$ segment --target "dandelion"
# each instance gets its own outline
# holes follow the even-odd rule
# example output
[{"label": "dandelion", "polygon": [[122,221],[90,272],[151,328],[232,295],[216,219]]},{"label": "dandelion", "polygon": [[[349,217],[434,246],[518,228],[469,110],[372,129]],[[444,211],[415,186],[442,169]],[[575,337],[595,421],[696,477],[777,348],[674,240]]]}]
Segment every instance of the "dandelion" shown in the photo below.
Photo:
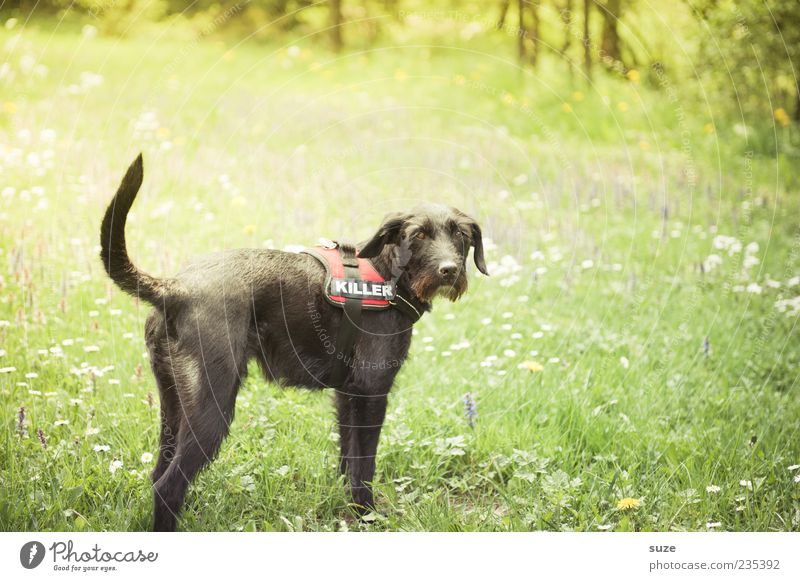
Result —
[{"label": "dandelion", "polygon": [[55,421],[53,425],[57,427],[60,426],[69,425],[69,420],[61,419],[63,420],[59,420]]},{"label": "dandelion", "polygon": [[621,366],[625,369],[628,369],[629,367],[629,361],[626,357],[622,356],[621,358],[620,356],[620,362]]},{"label": "dandelion", "polygon": [[114,474],[117,470],[123,467],[123,462],[120,460],[113,460],[109,465],[109,469],[110,473]]},{"label": "dandelion", "polygon": [[627,71],[626,76],[631,82],[636,83],[640,80],[640,74],[637,70],[633,69],[631,69]]},{"label": "dandelion", "polygon": [[603,525],[599,525],[598,524],[597,529],[601,531],[606,531],[611,529],[612,527],[613,526],[609,524],[605,524]]},{"label": "dandelion", "polygon": [[539,363],[535,361],[527,361],[520,364],[519,367],[521,369],[527,369],[529,372],[534,373],[538,372],[543,371],[544,367]]},{"label": "dandelion", "polygon": [[795,483],[800,483],[800,473],[799,473],[793,477],[795,478],[793,479]]},{"label": "dandelion", "polygon": [[478,415],[476,409],[477,405],[471,393],[467,392],[463,397],[462,400],[464,404],[465,415],[467,418],[470,428],[474,428],[475,424],[475,420]]},{"label": "dandelion", "polygon": [[12,373],[16,371],[16,367],[2,367],[4,368],[0,368],[0,374],[5,374]]},{"label": "dandelion", "polygon": [[712,529],[717,528],[721,526],[721,523],[719,522],[707,522],[706,526],[708,529]]},{"label": "dandelion", "polygon": [[792,465],[787,468],[789,471],[793,471],[798,469],[799,467],[800,469],[800,464],[795,464],[793,465]]},{"label": "dandelion", "polygon": [[40,427],[36,429],[37,436],[43,449],[47,450],[47,440],[46,436],[41,428]]},{"label": "dandelion", "polygon": [[715,485],[711,484],[706,487],[706,491],[710,493],[716,493],[720,492],[721,488],[717,485]]},{"label": "dandelion", "polygon": [[748,489],[749,490],[753,490],[753,485],[751,480],[744,480],[744,479],[739,481],[739,485]]},{"label": "dandelion", "polygon": [[620,499],[617,504],[617,508],[620,510],[629,510],[638,508],[641,504],[641,501],[638,499],[630,497],[625,497],[627,498]]},{"label": "dandelion", "polygon": [[148,452],[146,452],[142,454],[140,459],[143,464],[149,464],[153,459],[153,454]]},{"label": "dandelion", "polygon": [[784,108],[777,108],[774,112],[773,116],[776,121],[783,127],[787,127],[790,123],[790,118],[788,114]]},{"label": "dandelion", "polygon": [[108,445],[101,445],[97,444],[93,446],[93,451],[98,452],[105,452],[110,451],[110,446]]}]

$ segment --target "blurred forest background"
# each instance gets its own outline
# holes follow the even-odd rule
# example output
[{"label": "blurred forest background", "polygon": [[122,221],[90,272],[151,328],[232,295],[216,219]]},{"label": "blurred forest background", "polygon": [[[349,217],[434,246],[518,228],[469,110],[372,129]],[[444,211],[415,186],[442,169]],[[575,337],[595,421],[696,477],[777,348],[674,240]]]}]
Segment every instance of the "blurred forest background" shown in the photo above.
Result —
[{"label": "blurred forest background", "polygon": [[[225,2],[202,0],[187,2],[175,0],[7,0],[0,5],[5,20],[12,17],[30,26],[38,20],[63,27],[86,24],[104,35],[124,37],[146,34],[168,24],[170,37],[242,39],[272,43],[292,38],[305,39],[334,51],[358,50],[414,42],[479,47],[517,58],[523,66],[544,75],[566,75],[576,83],[588,83],[598,75],[612,75],[664,89],[665,82],[678,86],[684,101],[713,103],[714,113],[738,124],[737,131],[784,128],[800,121],[800,84],[797,74],[800,63],[800,3],[796,0],[781,0],[738,2],[730,0],[681,0],[674,2],[650,2],[646,0],[487,0],[479,2],[456,0],[232,0]],[[778,146],[791,149],[793,130],[783,133]],[[767,139],[767,148],[775,148],[775,139]]]}]

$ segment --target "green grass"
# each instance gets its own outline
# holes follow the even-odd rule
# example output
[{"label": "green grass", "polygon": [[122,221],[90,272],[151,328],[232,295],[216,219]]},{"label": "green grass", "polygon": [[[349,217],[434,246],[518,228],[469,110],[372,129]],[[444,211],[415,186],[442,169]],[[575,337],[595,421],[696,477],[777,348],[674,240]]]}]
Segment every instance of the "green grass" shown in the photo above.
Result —
[{"label": "green grass", "polygon": [[[410,358],[393,391],[379,454],[375,487],[383,515],[369,525],[352,521],[345,484],[336,476],[337,446],[330,394],[278,389],[252,371],[238,398],[236,420],[218,459],[195,481],[180,523],[183,530],[620,530],[720,530],[797,530],[800,526],[800,486],[789,466],[800,463],[797,311],[776,309],[776,301],[798,296],[797,183],[785,158],[762,157],[754,145],[687,95],[671,102],[644,70],[641,83],[602,77],[588,88],[547,61],[537,75],[519,73],[505,45],[388,47],[335,57],[310,44],[274,46],[204,40],[189,46],[161,37],[121,41],[30,29],[1,32],[0,49],[14,76],[0,78],[4,104],[0,117],[0,369],[3,440],[0,450],[0,527],[4,530],[139,530],[149,528],[151,494],[143,454],[157,452],[158,395],[145,358],[142,327],[146,309],[115,289],[96,258],[100,217],[125,169],[139,149],[145,152],[145,184],[129,220],[129,251],[138,265],[154,274],[171,275],[192,255],[244,246],[313,244],[319,236],[365,239],[386,213],[424,201],[451,202],[483,223],[493,277],[473,275],[468,295],[457,304],[441,303],[418,324]],[[469,391],[478,403],[474,429],[467,423],[462,398]],[[627,496],[641,500],[637,509],[619,510],[616,503]],[[742,248],[718,249],[720,235],[733,237]],[[706,273],[699,266],[715,253],[722,263]]]}]

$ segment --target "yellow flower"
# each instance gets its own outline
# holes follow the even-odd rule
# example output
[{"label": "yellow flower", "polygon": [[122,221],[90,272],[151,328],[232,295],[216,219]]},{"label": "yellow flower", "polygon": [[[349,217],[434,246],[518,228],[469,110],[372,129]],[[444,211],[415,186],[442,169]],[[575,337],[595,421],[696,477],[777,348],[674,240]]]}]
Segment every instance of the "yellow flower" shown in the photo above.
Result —
[{"label": "yellow flower", "polygon": [[640,140],[638,146],[639,144],[639,148],[643,151],[647,151],[650,149],[650,145],[648,141],[644,140]]},{"label": "yellow flower", "polygon": [[464,85],[466,81],[466,79],[463,75],[459,74],[455,76],[453,80],[454,80],[455,84],[460,85]]},{"label": "yellow flower", "polygon": [[510,106],[514,105],[516,103],[516,99],[513,95],[509,93],[505,93],[502,98],[503,103]]},{"label": "yellow flower", "polygon": [[472,71],[470,74],[470,78],[473,80],[478,80],[481,78],[481,74],[480,72],[476,70],[477,71]]},{"label": "yellow flower", "polygon": [[227,50],[223,55],[223,60],[229,61],[233,59],[235,53],[231,50]]},{"label": "yellow flower", "polygon": [[562,111],[566,113],[570,113],[572,112],[572,108],[570,104],[565,102],[561,104],[561,107]]},{"label": "yellow flower", "polygon": [[169,137],[170,133],[169,129],[164,127],[159,127],[156,132],[157,137],[161,140],[163,140]]},{"label": "yellow flower", "polygon": [[402,82],[408,79],[408,74],[402,69],[399,69],[395,70],[394,75],[395,80]]},{"label": "yellow flower", "polygon": [[779,108],[774,111],[774,119],[783,127],[787,127],[790,123],[790,118],[784,108]]},{"label": "yellow flower", "polygon": [[629,80],[635,83],[637,83],[640,79],[640,74],[637,70],[631,69],[627,72],[626,76]]},{"label": "yellow flower", "polygon": [[711,134],[715,132],[714,126],[712,123],[708,123],[704,125],[704,131],[709,134]]},{"label": "yellow flower", "polygon": [[542,371],[545,368],[541,364],[535,361],[526,361],[523,365],[529,372],[533,373]]},{"label": "yellow flower", "polygon": [[617,108],[620,112],[624,113],[628,111],[629,107],[627,103],[623,101],[617,103]]},{"label": "yellow flower", "polygon": [[17,109],[16,104],[13,102],[7,101],[9,102],[5,102],[3,106],[3,110],[7,113],[15,113]]},{"label": "yellow flower", "polygon": [[573,93],[573,97],[574,101],[579,102],[583,101],[585,97],[583,93],[580,91],[576,91]]},{"label": "yellow flower", "polygon": [[244,233],[249,236],[254,234],[255,232],[255,226],[251,224],[252,225],[246,225],[244,228]]},{"label": "yellow flower", "polygon": [[639,499],[628,497],[618,500],[617,507],[620,510],[628,510],[637,508],[641,505],[641,501]]}]

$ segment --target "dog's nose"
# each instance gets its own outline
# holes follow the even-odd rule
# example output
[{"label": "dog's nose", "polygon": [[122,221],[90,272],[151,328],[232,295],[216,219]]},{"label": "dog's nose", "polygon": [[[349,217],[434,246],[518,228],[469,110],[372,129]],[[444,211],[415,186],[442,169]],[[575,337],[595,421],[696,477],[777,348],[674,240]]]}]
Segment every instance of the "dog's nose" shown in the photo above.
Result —
[{"label": "dog's nose", "polygon": [[442,276],[449,278],[455,275],[457,270],[457,265],[453,262],[449,261],[441,264],[439,268],[439,271]]}]

